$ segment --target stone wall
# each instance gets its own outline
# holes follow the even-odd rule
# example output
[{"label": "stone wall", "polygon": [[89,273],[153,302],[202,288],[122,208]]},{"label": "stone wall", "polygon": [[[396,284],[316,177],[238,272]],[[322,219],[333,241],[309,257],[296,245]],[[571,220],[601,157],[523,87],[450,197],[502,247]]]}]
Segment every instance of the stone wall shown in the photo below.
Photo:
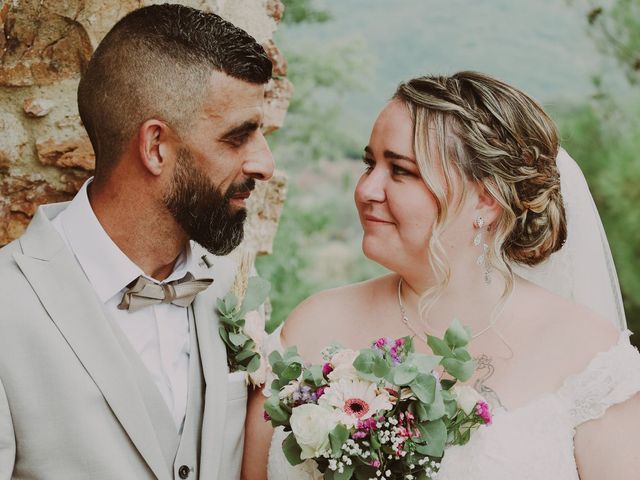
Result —
[{"label": "stone wall", "polygon": [[[102,38],[117,20],[133,9],[159,2],[139,0],[0,0],[0,245],[6,244],[21,234],[40,204],[69,200],[91,174],[95,161],[91,145],[81,124],[77,109],[76,90],[81,70]],[[180,3],[218,14],[246,30],[264,45],[274,63],[274,78],[268,86],[266,94],[265,131],[270,132],[281,127],[293,88],[286,79],[286,62],[271,39],[284,10],[280,0],[187,0]],[[285,194],[286,178],[278,172],[269,183],[261,186],[249,202],[250,211],[246,245],[257,254],[270,252]]]}]

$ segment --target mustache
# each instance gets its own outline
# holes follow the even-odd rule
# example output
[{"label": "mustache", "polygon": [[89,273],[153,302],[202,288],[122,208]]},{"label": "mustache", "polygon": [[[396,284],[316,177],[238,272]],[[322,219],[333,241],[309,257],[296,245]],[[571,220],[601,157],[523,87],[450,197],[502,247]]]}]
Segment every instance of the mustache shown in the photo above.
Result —
[{"label": "mustache", "polygon": [[240,193],[249,193],[255,189],[256,182],[254,178],[250,178],[245,181],[239,184],[233,185],[230,186],[225,194],[225,199],[228,200],[233,196]]}]

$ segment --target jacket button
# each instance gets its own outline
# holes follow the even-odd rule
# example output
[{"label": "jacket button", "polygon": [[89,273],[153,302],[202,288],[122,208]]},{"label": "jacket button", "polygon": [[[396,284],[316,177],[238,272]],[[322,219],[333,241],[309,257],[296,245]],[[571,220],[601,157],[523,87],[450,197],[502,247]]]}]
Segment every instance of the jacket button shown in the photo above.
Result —
[{"label": "jacket button", "polygon": [[190,469],[187,465],[183,465],[180,467],[178,472],[181,479],[187,479],[190,473]]}]

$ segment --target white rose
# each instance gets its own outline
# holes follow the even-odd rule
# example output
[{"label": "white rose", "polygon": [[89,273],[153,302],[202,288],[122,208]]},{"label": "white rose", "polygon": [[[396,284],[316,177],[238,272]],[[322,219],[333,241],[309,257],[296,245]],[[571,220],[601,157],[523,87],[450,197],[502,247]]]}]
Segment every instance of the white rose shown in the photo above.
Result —
[{"label": "white rose", "polygon": [[355,380],[359,379],[357,371],[353,366],[353,363],[359,354],[359,352],[351,350],[341,350],[332,355],[330,362],[333,368],[333,370],[329,373],[328,378],[333,382],[339,381],[340,379]]},{"label": "white rose", "polygon": [[245,314],[245,320],[244,333],[255,342],[257,349],[260,349],[264,342],[266,337],[265,326],[265,318],[257,311],[252,311]]},{"label": "white rose", "polygon": [[480,401],[485,401],[483,397],[473,388],[468,386],[463,385],[461,386],[454,386],[450,391],[456,396],[456,400],[459,407],[468,415],[472,412],[476,405]]},{"label": "white rose", "polygon": [[335,428],[336,424],[335,416],[331,410],[319,406],[315,404],[303,404],[293,409],[290,419],[290,423],[292,431],[302,451],[301,456],[303,460],[316,457],[329,449],[329,433]]}]

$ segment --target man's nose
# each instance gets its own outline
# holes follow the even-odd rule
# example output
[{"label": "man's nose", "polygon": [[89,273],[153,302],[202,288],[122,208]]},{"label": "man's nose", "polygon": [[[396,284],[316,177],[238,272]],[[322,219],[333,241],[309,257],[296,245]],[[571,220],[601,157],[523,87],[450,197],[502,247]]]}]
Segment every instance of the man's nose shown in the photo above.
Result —
[{"label": "man's nose", "polygon": [[263,181],[269,180],[273,174],[275,166],[273,156],[266,140],[262,132],[258,132],[255,141],[255,146],[252,150],[249,156],[245,161],[243,165],[243,171],[245,175]]}]

